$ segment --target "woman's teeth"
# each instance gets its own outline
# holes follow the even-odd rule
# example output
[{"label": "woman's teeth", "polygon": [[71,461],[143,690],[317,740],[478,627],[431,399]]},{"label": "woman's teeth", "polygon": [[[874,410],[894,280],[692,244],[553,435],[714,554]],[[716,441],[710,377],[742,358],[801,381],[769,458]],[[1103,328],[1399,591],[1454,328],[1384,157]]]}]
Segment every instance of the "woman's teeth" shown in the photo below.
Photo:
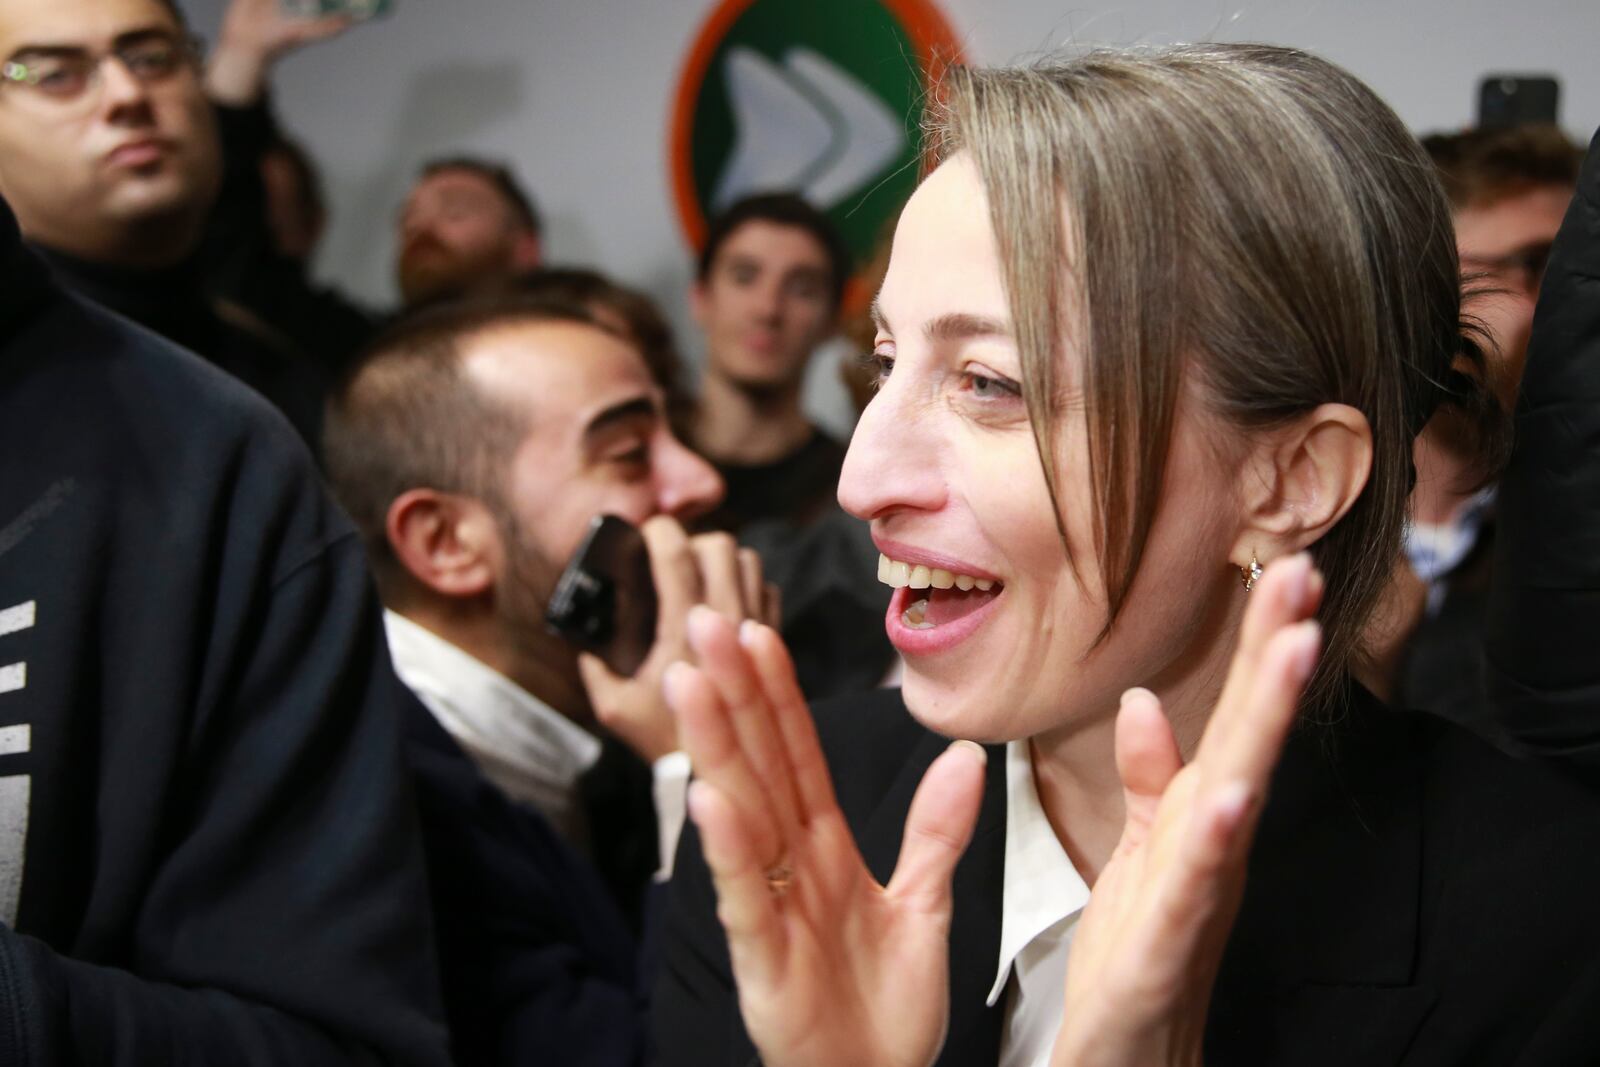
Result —
[{"label": "woman's teeth", "polygon": [[[877,580],[894,588],[908,587],[912,589],[949,589],[989,591],[996,586],[995,580],[958,574],[945,570],[891,560],[887,555],[880,554]],[[926,600],[917,602],[925,607]]]}]

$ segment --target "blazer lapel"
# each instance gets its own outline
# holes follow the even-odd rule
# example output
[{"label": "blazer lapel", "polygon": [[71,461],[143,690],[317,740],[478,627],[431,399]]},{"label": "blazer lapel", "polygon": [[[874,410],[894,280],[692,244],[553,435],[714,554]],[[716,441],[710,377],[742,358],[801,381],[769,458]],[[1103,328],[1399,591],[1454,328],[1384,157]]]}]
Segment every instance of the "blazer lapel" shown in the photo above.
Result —
[{"label": "blazer lapel", "polygon": [[[976,1067],[997,1062],[1004,1018],[1003,1003],[991,1009],[984,1004],[999,961],[1004,864],[1006,798],[1003,748],[989,747],[985,792],[973,839],[958,865],[953,880],[954,908],[950,941],[950,1019],[946,1040],[938,1064]],[[949,740],[930,733],[923,738],[860,835],[859,844],[870,870],[880,882],[886,882],[893,873],[912,796],[929,764],[948,747]]]},{"label": "blazer lapel", "polygon": [[1413,985],[1421,899],[1422,791],[1412,717],[1389,713],[1363,690],[1353,689],[1346,716],[1335,726],[1308,726],[1294,734],[1280,763],[1251,857],[1245,896],[1213,998],[1207,1033],[1207,1060],[1214,1063],[1377,1064],[1397,1062],[1434,1002],[1431,991]]},{"label": "blazer lapel", "polygon": [[[1391,714],[1362,690],[1352,689],[1347,717],[1336,726],[1307,727],[1293,736],[1277,771],[1252,854],[1246,892],[1212,1001],[1206,1039],[1207,1063],[1293,1064],[1297,1067],[1397,1063],[1434,1003],[1433,991],[1413,984],[1419,932],[1422,830],[1421,789],[1412,717]],[[939,1064],[972,1067],[998,1062],[1005,1005],[983,1006],[998,963],[1003,887],[1006,800],[1003,749],[991,748],[983,805],[973,841],[956,870],[951,941],[951,1011],[949,1031]],[[857,837],[865,860],[880,882],[893,873],[912,796],[927,767],[949,742],[929,733],[921,738]]]}]

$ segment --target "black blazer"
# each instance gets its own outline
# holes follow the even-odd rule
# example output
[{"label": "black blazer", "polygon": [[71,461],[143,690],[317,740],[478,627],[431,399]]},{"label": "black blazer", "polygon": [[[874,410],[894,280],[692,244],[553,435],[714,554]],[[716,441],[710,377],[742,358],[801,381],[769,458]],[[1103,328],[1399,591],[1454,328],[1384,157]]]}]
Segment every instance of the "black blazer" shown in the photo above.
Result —
[{"label": "black blazer", "polygon": [[[1390,711],[1353,686],[1346,715],[1337,726],[1304,726],[1292,736],[1277,772],[1252,857],[1246,894],[1215,991],[1206,1039],[1207,1064],[1323,1065],[1600,1062],[1600,796],[1552,766],[1515,760],[1455,726],[1428,716]],[[745,1065],[756,1055],[742,1027],[709,877],[691,827],[679,854],[663,941],[663,967],[655,998],[655,1042],[663,1065]],[[948,743],[911,720],[896,692],[883,691],[819,707],[818,722],[842,805],[874,876],[886,880],[892,871],[911,797],[926,768]],[[1003,753],[993,749],[978,830],[955,875],[950,1029],[939,1064],[972,1067],[997,1063],[1004,1010],[983,1005],[998,966],[1006,812]]]}]

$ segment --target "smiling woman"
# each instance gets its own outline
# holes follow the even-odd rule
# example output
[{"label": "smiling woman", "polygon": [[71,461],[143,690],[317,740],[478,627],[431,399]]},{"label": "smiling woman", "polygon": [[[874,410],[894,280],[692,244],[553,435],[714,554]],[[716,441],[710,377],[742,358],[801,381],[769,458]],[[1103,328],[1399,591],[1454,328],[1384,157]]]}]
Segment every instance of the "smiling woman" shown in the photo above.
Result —
[{"label": "smiling woman", "polygon": [[1584,842],[1600,830],[1595,797],[1436,722],[1383,708],[1363,687],[1358,642],[1400,545],[1415,433],[1482,359],[1461,319],[1457,262],[1447,206],[1428,159],[1389,108],[1348,73],[1300,51],[1251,44],[1094,53],[1057,67],[952,71],[936,116],[936,165],[903,212],[876,311],[880,390],[862,418],[843,472],[840,502],[873,525],[883,581],[897,588],[885,625],[906,660],[904,691],[817,709],[814,728],[775,635],[698,613],[690,623],[700,661],[666,679],[699,779],[690,801],[705,859],[686,838],[658,1008],[658,1041],[666,1063],[891,1064],[1440,1063],[1592,1054],[1561,1014],[1517,1007],[1571,997],[1600,957],[1600,931],[1586,902],[1600,873]]}]

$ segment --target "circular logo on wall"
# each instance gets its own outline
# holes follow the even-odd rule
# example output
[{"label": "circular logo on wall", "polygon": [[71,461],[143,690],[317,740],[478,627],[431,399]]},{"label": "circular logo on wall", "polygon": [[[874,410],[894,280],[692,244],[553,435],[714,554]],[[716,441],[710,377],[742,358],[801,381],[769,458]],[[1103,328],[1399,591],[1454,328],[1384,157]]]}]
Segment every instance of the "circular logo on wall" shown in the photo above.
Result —
[{"label": "circular logo on wall", "polygon": [[948,23],[929,0],[721,0],[699,33],[678,85],[671,129],[670,161],[676,204],[685,235],[697,249],[704,239],[708,218],[749,193],[793,190],[827,212],[840,229],[858,262],[864,263],[915,186],[921,145],[919,122],[925,93],[943,65],[960,61],[960,48]]}]

